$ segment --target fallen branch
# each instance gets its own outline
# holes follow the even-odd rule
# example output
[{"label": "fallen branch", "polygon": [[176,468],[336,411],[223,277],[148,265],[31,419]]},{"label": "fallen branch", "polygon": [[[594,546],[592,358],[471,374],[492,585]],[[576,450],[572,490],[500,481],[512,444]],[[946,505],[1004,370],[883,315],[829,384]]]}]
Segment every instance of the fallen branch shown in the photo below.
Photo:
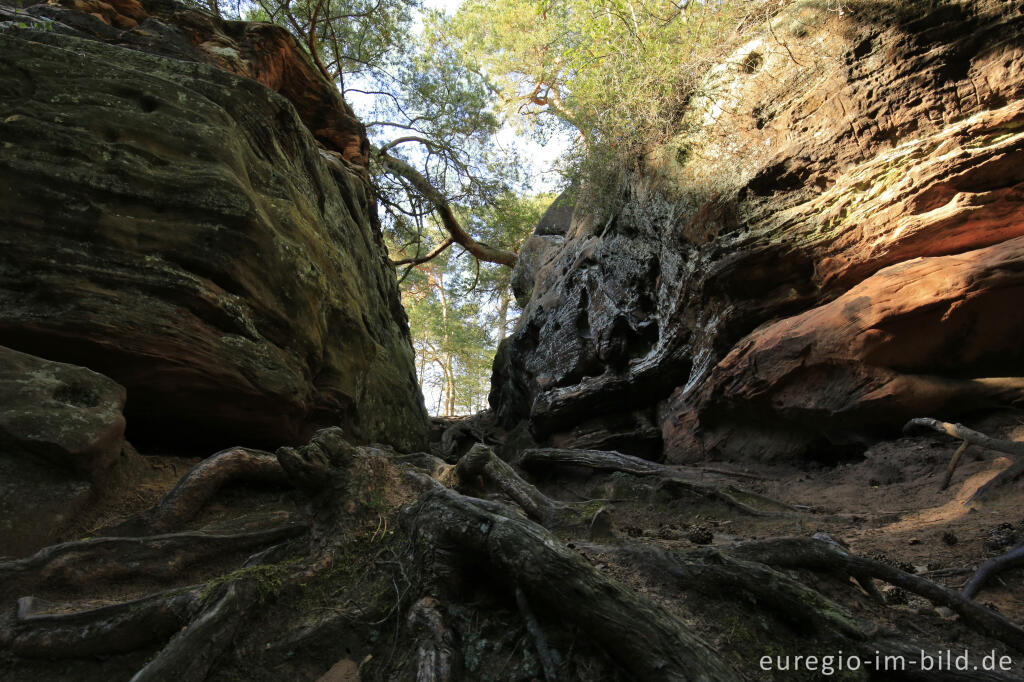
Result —
[{"label": "fallen branch", "polygon": [[1024,443],[993,438],[983,433],[965,427],[961,424],[953,424],[929,418],[916,418],[909,421],[903,428],[904,433],[912,433],[918,429],[929,429],[967,442],[977,446],[1009,454],[1016,458],[1024,455]]}]

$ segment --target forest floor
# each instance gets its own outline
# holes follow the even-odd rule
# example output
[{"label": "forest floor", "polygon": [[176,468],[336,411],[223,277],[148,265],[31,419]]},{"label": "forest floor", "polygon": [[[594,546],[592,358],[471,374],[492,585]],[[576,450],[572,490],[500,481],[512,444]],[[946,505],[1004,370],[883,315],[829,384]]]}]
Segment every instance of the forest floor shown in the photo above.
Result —
[{"label": "forest floor", "polygon": [[[195,645],[201,670],[180,679],[353,681],[374,679],[563,680],[646,680],[634,665],[555,602],[574,598],[553,588],[549,603],[532,593],[533,615],[506,585],[529,587],[532,560],[542,569],[546,560],[523,549],[510,566],[474,550],[456,564],[457,588],[437,591],[425,577],[422,522],[408,512],[413,502],[430,496],[411,475],[409,455],[361,447],[343,480],[346,493],[325,508],[324,494],[242,477],[219,487],[173,529],[176,534],[198,533],[228,538],[311,521],[311,536],[286,539],[261,552],[241,546],[195,557],[179,547],[175,556],[133,572],[90,556],[76,578],[69,560],[28,568],[0,560],[0,598],[8,602],[30,594],[39,599],[42,620],[10,616],[0,627],[0,680],[159,680],[176,667],[155,667],[189,627],[130,644],[95,643],[66,623],[35,636],[30,628],[51,628],[46,620],[131,602],[163,590],[191,590],[197,604],[188,615],[197,624],[226,585],[250,586],[242,621],[225,620],[229,643]],[[471,475],[428,455],[416,464],[443,486],[453,485],[470,500],[516,501],[552,533],[551,540],[581,558],[600,585],[617,585],[712,648],[737,679],[794,680],[830,678],[819,670],[781,670],[780,656],[841,656],[855,644],[860,658],[867,661],[876,638],[883,656],[894,638],[933,653],[970,651],[972,667],[986,654],[1011,657],[1001,676],[940,675],[911,670],[835,673],[838,679],[1024,679],[1024,653],[950,610],[910,591],[879,581],[881,601],[840,571],[774,564],[770,572],[729,577],[717,571],[733,562],[732,548],[772,539],[824,537],[851,552],[958,592],[982,563],[1024,540],[1024,502],[1018,482],[1002,487],[983,502],[966,502],[975,491],[1012,463],[1008,456],[976,447],[969,448],[945,491],[938,488],[957,443],[942,436],[921,435],[877,443],[860,459],[836,464],[808,463],[802,467],[705,462],[707,486],[728,482],[731,495],[761,512],[754,515],[718,499],[666,486],[656,478],[573,466],[517,469],[558,511],[585,510],[577,523],[536,512],[495,472]],[[154,536],[124,525],[144,517],[200,461],[197,457],[134,457],[115,492],[99,500],[67,529],[65,540],[108,535]],[[1024,571],[1007,571],[994,578],[977,597],[978,604],[1014,623],[1024,623]],[[1024,417],[1006,412],[968,425],[996,437],[1024,442]],[[826,607],[791,611],[785,601],[809,586]],[[414,613],[441,614],[443,629],[415,625]],[[755,581],[784,582],[778,605]],[[451,661],[448,679],[442,665],[423,678],[423,660]],[[458,539],[436,540],[441,529],[428,537],[448,554]],[[668,560],[691,571],[671,578]],[[481,513],[518,514],[484,506]],[[108,619],[102,626],[113,632],[121,626]],[[153,668],[150,677],[132,675]]]}]

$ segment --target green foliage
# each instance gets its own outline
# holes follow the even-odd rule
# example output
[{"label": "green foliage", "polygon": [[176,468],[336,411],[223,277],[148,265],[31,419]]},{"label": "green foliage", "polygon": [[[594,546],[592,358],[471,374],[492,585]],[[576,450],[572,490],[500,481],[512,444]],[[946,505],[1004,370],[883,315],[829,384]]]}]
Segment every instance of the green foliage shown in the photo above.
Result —
[{"label": "green foliage", "polygon": [[[402,282],[403,302],[409,316],[419,379],[431,413],[446,415],[473,413],[485,407],[494,352],[514,320],[516,309],[510,290],[511,269],[477,261],[457,247],[452,247],[427,263],[408,271]],[[547,195],[519,198],[513,195],[504,195],[491,204],[463,213],[460,221],[487,243],[505,248],[518,249],[554,197]],[[442,243],[446,235],[436,226],[427,224],[424,229],[421,249],[428,250]],[[393,245],[393,253],[400,250]]]},{"label": "green foliage", "polygon": [[544,128],[569,126],[577,130],[579,143],[567,163],[569,173],[588,179],[582,185],[591,198],[610,195],[622,173],[636,169],[646,150],[674,135],[691,96],[696,92],[707,70],[737,38],[780,6],[760,0],[716,0],[712,2],[652,0],[467,0],[449,25],[464,59],[490,77],[507,110],[519,114],[526,125],[542,133]]}]

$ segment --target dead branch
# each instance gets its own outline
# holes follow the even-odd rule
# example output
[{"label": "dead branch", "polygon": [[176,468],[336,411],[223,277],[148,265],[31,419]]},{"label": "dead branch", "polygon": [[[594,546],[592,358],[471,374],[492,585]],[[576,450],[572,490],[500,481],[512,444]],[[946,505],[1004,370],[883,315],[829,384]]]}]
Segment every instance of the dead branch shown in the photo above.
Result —
[{"label": "dead branch", "polygon": [[929,418],[916,418],[911,420],[904,426],[903,431],[909,434],[922,429],[932,430],[962,440],[961,444],[952,457],[946,471],[940,490],[946,489],[960,460],[969,444],[1010,455],[1015,460],[1015,464],[978,489],[967,501],[968,503],[981,499],[994,489],[1020,477],[1024,472],[1024,464],[1019,460],[1024,454],[1024,443],[993,438],[985,434],[968,428],[960,424],[953,424]]},{"label": "dead branch", "polygon": [[983,433],[968,428],[960,424],[953,424],[929,418],[916,418],[909,421],[903,428],[905,433],[912,433],[918,429],[929,429],[967,442],[977,446],[1011,455],[1015,458],[1024,456],[1024,443],[993,438]]}]

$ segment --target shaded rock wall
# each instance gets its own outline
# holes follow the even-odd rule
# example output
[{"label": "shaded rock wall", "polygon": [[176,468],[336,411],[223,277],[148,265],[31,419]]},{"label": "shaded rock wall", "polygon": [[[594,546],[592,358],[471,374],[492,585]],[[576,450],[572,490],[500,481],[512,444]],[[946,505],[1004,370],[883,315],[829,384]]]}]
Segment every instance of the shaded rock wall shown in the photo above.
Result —
[{"label": "shaded rock wall", "polygon": [[563,446],[612,447],[680,462],[705,458],[835,458],[896,430],[908,416],[927,414],[952,418],[969,410],[1020,402],[1024,397],[1019,274],[1024,268],[1019,239],[1024,231],[1024,14],[1016,3],[984,2],[904,3],[850,2],[844,15],[828,11],[825,3],[800,2],[786,9],[767,34],[748,41],[708,75],[704,90],[693,97],[682,128],[690,131],[647,155],[645,174],[631,181],[617,210],[601,217],[578,210],[564,245],[534,270],[533,294],[517,331],[498,352],[491,403],[506,427],[527,419],[535,438]]},{"label": "shaded rock wall", "polygon": [[319,425],[342,425],[354,439],[412,448],[425,444],[427,421],[415,377],[406,317],[376,222],[375,201],[365,179],[366,140],[362,127],[285,31],[271,26],[219,21],[170,3],[75,2],[35,6],[14,18],[43,17],[53,21],[44,32],[3,25],[0,64],[0,344],[54,360],[77,364],[106,374],[127,388],[128,435],[134,442],[189,443],[210,449],[242,442],[249,445],[301,442]]},{"label": "shaded rock wall", "polygon": [[124,448],[125,419],[122,413],[126,390],[108,378],[84,368],[48,361],[0,346],[0,514],[0,554],[10,554],[37,547],[54,539],[53,533],[75,517],[91,500],[94,494],[114,476]]}]

